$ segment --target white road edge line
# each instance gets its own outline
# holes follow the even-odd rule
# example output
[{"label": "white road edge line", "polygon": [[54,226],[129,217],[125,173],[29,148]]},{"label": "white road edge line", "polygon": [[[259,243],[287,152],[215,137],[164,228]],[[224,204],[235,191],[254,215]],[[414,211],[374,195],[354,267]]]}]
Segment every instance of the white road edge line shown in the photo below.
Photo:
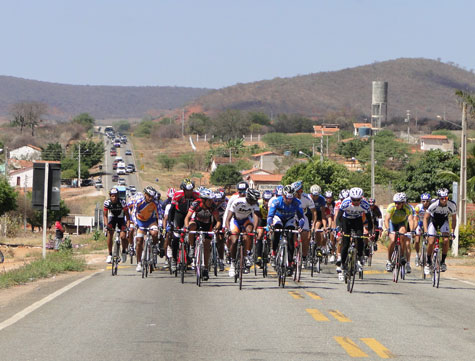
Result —
[{"label": "white road edge line", "polygon": [[23,310],[17,313],[8,319],[0,323],[0,331],[14,324],[29,314],[67,291],[98,273],[103,271],[103,270],[95,272],[80,279],[73,282],[38,301],[27,307]]},{"label": "white road edge line", "polygon": [[464,283],[474,286],[475,286],[475,283],[468,281],[457,278],[449,277],[447,277],[447,279],[454,280]]}]

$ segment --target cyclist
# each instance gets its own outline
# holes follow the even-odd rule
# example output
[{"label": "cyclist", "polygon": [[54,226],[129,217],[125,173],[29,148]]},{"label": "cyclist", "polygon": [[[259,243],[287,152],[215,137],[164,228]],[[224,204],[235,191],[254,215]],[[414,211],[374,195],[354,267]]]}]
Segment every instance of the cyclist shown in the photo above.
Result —
[{"label": "cyclist", "polygon": [[[215,201],[218,212],[221,225],[223,225],[223,218],[225,211],[227,207],[228,200],[226,196],[225,189],[220,187],[215,194]],[[218,265],[220,272],[224,271],[224,260],[225,246],[224,233],[220,231],[217,235],[217,246],[219,259],[218,257]]]},{"label": "cyclist", "polygon": [[[272,259],[274,260],[281,236],[282,230],[295,230],[296,215],[298,219],[298,228],[302,229],[305,224],[304,216],[300,200],[295,198],[295,191],[291,185],[286,185],[283,190],[283,195],[278,197],[270,206],[267,218],[267,222],[268,226],[272,226],[274,229],[272,237]],[[287,243],[288,251],[288,259],[289,265],[292,265],[294,248],[293,233]],[[292,267],[289,267],[287,275],[292,276]]]},{"label": "cyclist", "polygon": [[339,231],[339,227],[337,227],[337,223],[336,219],[341,205],[344,199],[348,198],[349,196],[349,190],[345,189],[344,189],[340,191],[339,195],[339,199],[335,202],[334,215],[333,223],[332,223],[337,230],[338,231],[336,235],[336,243],[337,247],[336,251],[337,255],[336,270],[339,276],[340,280],[344,279],[342,272],[341,265],[341,232]]},{"label": "cyclist", "polygon": [[[376,200],[374,198],[370,198],[369,197],[368,202],[370,204],[372,217],[373,224],[373,228],[374,232],[373,231],[374,240],[373,238],[374,245],[373,247],[375,252],[377,249],[377,242],[379,238],[381,232],[382,220],[382,213],[380,209],[376,204]],[[369,249],[367,249],[367,255],[369,255]]]},{"label": "cyclist", "polygon": [[[326,202],[326,210],[323,216],[326,220],[326,224],[327,228],[326,231],[328,232],[335,228],[334,220],[335,212],[335,202],[333,196],[333,191],[325,191],[324,195]],[[332,246],[332,249],[335,249],[335,244],[336,240],[335,236],[333,232],[330,233],[330,238]],[[328,260],[332,263],[336,262],[335,261],[335,256],[332,252]]]},{"label": "cyclist", "polygon": [[169,218],[169,212],[172,206],[172,200],[176,190],[172,187],[167,190],[167,200],[163,201],[162,207],[164,208],[163,227],[165,234],[163,250],[166,251],[167,260],[172,258],[172,250],[170,246],[171,230],[172,225],[171,224],[172,219]]},{"label": "cyclist", "polygon": [[118,189],[114,187],[109,190],[109,199],[104,201],[103,221],[107,228],[107,242],[109,254],[106,259],[106,263],[112,263],[112,237],[117,226],[120,231],[120,237],[122,245],[122,261],[125,262],[127,257],[127,249],[128,241],[126,237],[126,232],[130,218],[126,202],[120,199],[119,196]]},{"label": "cyclist", "polygon": [[140,228],[149,228],[152,239],[152,244],[156,247],[158,247],[158,222],[163,216],[163,210],[157,200],[157,191],[151,186],[147,186],[143,191],[143,196],[136,200],[135,215],[137,223],[136,248],[137,252],[137,266],[136,271],[141,273],[142,269],[141,258],[142,258],[143,242],[144,235],[146,231]]},{"label": "cyclist", "polygon": [[[174,229],[182,229],[184,225],[184,221],[190,207],[193,202],[199,199],[199,192],[194,191],[195,185],[193,181],[187,178],[185,178],[180,185],[180,191],[175,192],[172,201],[172,205],[169,211],[168,218],[171,225],[170,231],[173,232]],[[178,253],[179,241],[179,234],[175,232],[172,236],[172,270],[176,269],[176,262]],[[191,262],[194,251],[190,249],[190,256],[187,261]]]},{"label": "cyclist", "polygon": [[[249,187],[248,183],[244,181],[240,181],[236,186],[237,190],[229,199],[227,203],[225,211],[223,216],[223,220],[225,221],[226,219],[233,202],[238,198],[246,196],[246,192]],[[226,222],[224,222],[223,227],[224,226],[226,226]],[[229,249],[229,245],[228,243],[228,247]]]},{"label": "cyclist", "polygon": [[[363,268],[364,262],[363,252],[364,244],[361,237],[363,234],[367,235],[373,229],[370,206],[367,201],[363,199],[363,189],[356,187],[350,189],[349,194],[349,198],[344,199],[339,209],[336,220],[338,226],[341,226],[343,234],[341,250],[341,260],[339,265],[337,261],[337,266],[343,265],[343,270],[346,271],[346,260],[350,243],[350,237],[352,230],[356,235],[356,240],[358,260],[358,269],[360,272]],[[341,281],[344,277],[341,271],[338,276]]]},{"label": "cyclist", "polygon": [[420,264],[420,240],[423,233],[423,221],[425,214],[431,203],[431,197],[430,193],[422,193],[421,196],[421,203],[415,207],[415,221],[417,221],[417,226],[415,230],[416,233],[414,239],[414,247],[416,252],[415,261],[415,265],[417,268]]},{"label": "cyclist", "polygon": [[263,243],[264,233],[267,226],[267,217],[269,209],[269,202],[273,195],[270,190],[265,190],[262,195],[262,199],[259,200],[259,209],[260,213],[259,222],[257,233],[257,264],[262,268],[262,261]]},{"label": "cyclist", "polygon": [[[317,217],[316,213],[315,204],[308,194],[303,193],[303,185],[302,181],[295,181],[291,186],[295,192],[295,197],[300,200],[301,206],[304,216],[305,223],[302,229],[301,235],[302,247],[302,256],[303,260],[302,264],[305,265],[308,253],[310,241],[310,230],[314,230],[317,221]],[[310,227],[309,219],[306,215],[307,211],[311,213],[312,224]]]},{"label": "cyclist", "polygon": [[[185,232],[188,228],[191,231],[202,231],[209,232],[213,230],[213,218],[216,223],[214,229],[215,231],[221,228],[221,222],[219,219],[219,214],[214,202],[215,196],[211,190],[204,188],[200,192],[200,198],[192,203],[184,220]],[[204,238],[203,244],[204,256],[204,263],[203,278],[206,282],[209,279],[208,266],[210,251],[211,237],[207,234]],[[194,248],[195,242],[195,234],[190,233],[189,238],[190,245]]]},{"label": "cyclist", "polygon": [[[310,191],[312,201],[313,200],[316,212],[316,218],[312,219],[314,225],[313,230],[319,229],[323,227],[326,228],[326,219],[322,216],[327,213],[326,206],[326,202],[325,198],[321,193],[321,187],[315,184],[311,186]],[[316,232],[315,237],[317,245],[317,254],[320,258],[322,255],[323,241],[323,237],[321,232]]]},{"label": "cyclist", "polygon": [[136,228],[136,221],[135,212],[136,202],[138,198],[142,196],[142,192],[138,192],[133,196],[129,197],[128,202],[127,200],[127,205],[129,213],[129,217],[128,238],[128,244],[129,252],[131,255],[135,255],[134,239]]},{"label": "cyclist", "polygon": [[[385,227],[389,232],[390,244],[388,248],[388,258],[386,266],[386,271],[391,272],[394,266],[391,261],[391,256],[394,250],[396,240],[395,233],[397,231],[405,235],[413,221],[413,209],[406,203],[407,199],[405,193],[401,192],[394,194],[392,203],[388,206],[384,222]],[[406,272],[411,274],[411,269],[410,265],[406,260],[406,254],[410,256],[410,239],[404,235],[401,235],[401,252],[402,256],[401,263],[406,265]]]},{"label": "cyclist", "polygon": [[[423,223],[425,233],[428,235],[428,241],[427,254],[432,255],[437,229],[442,233],[443,239],[442,256],[440,269],[443,272],[447,271],[447,267],[445,262],[449,247],[449,216],[451,216],[451,220],[452,238],[455,231],[456,225],[456,216],[457,208],[455,202],[448,199],[449,191],[445,188],[437,190],[437,195],[438,199],[431,204],[425,213]],[[424,268],[424,273],[429,274],[432,261],[430,256],[428,256],[427,263],[428,263]]]},{"label": "cyclist", "polygon": [[[233,260],[236,258],[237,247],[236,243],[240,232],[252,233],[256,231],[258,224],[258,216],[259,208],[257,204],[260,194],[257,190],[251,188],[247,188],[245,197],[236,198],[230,208],[226,220],[226,227],[231,233],[229,237],[230,246],[231,262],[229,273],[229,277],[234,277],[235,273],[235,268]],[[249,269],[251,264],[250,254],[251,248],[251,238],[246,234],[244,237],[244,248],[246,252],[245,260],[246,264],[245,273],[249,273]]]}]

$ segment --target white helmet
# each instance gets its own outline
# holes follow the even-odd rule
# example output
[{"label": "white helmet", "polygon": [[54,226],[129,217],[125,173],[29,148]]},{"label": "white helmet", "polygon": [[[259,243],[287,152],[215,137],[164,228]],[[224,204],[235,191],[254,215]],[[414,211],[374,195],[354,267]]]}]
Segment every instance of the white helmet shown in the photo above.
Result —
[{"label": "white helmet", "polygon": [[321,191],[321,187],[318,185],[312,185],[310,188],[310,193],[315,196],[318,195],[320,195]]},{"label": "white helmet", "polygon": [[339,199],[343,200],[344,199],[349,197],[349,191],[347,189],[343,189],[343,191],[342,189],[339,195]]},{"label": "white helmet", "polygon": [[405,193],[401,192],[399,193],[394,194],[393,199],[394,202],[406,202],[407,198]]},{"label": "white helmet", "polygon": [[355,187],[350,189],[349,194],[350,198],[355,199],[361,199],[363,196],[363,190],[361,188]]}]

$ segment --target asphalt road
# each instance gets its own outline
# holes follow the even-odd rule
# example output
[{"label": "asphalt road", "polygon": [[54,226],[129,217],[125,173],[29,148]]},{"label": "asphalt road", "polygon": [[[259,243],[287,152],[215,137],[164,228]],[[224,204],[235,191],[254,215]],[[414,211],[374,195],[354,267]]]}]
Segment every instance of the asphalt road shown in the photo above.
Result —
[{"label": "asphalt road", "polygon": [[[475,285],[442,278],[440,289],[433,288],[429,280],[423,282],[418,271],[396,284],[392,282],[391,275],[384,272],[382,260],[368,271],[364,280],[356,280],[354,292],[349,295],[344,284],[338,281],[333,266],[328,266],[314,278],[304,271],[302,283],[287,282],[286,289],[278,288],[275,276],[265,279],[260,275],[245,275],[243,291],[224,272],[197,287],[191,270],[186,276],[185,285],[162,269],[143,280],[130,264],[121,265],[118,276],[112,277],[109,269],[96,274],[32,312],[12,325],[2,329],[4,322],[0,322],[0,360],[7,360],[314,360],[348,360],[359,357],[368,359],[395,358],[403,360],[473,360],[475,352],[475,317],[473,311]],[[0,317],[4,321],[18,310],[10,309]]]}]

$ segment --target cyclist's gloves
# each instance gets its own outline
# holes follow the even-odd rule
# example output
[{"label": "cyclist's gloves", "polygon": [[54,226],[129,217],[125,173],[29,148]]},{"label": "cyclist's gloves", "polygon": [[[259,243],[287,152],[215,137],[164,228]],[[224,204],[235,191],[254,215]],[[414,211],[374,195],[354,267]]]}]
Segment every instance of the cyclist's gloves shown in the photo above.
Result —
[{"label": "cyclist's gloves", "polygon": [[265,228],[265,229],[268,233],[270,230],[270,228],[268,224]]},{"label": "cyclist's gloves", "polygon": [[268,217],[267,219],[267,223],[268,225],[272,225],[273,217]]},{"label": "cyclist's gloves", "polygon": [[166,227],[166,232],[171,232],[172,230],[172,226],[168,225]]},{"label": "cyclist's gloves", "polygon": [[305,224],[305,220],[303,219],[304,218],[300,219],[298,223],[299,227],[299,228],[303,228]]}]

